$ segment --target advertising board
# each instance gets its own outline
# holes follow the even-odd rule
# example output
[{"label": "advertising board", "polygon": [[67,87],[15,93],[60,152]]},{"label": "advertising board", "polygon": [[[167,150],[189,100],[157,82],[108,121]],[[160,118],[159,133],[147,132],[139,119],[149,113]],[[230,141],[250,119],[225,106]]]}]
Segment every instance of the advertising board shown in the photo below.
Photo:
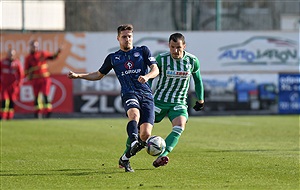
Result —
[{"label": "advertising board", "polygon": [[[247,32],[198,32],[182,31],[185,37],[187,47],[186,50],[198,57],[200,62],[202,79],[205,85],[207,108],[206,112],[215,109],[218,111],[235,110],[255,110],[253,111],[263,110],[267,113],[284,113],[283,104],[277,106],[279,98],[277,93],[281,86],[281,80],[278,80],[279,73],[293,73],[299,71],[299,34],[295,32],[267,31],[257,32],[245,31]],[[118,50],[119,46],[115,32],[87,32],[83,33],[2,33],[0,51],[1,57],[5,56],[6,51],[10,48],[15,48],[22,63],[29,51],[29,42],[35,38],[41,43],[41,49],[53,52],[62,46],[63,50],[58,59],[54,61],[49,61],[49,69],[52,74],[65,74],[70,70],[78,72],[90,72],[98,70],[102,64],[106,56],[110,53]],[[116,102],[117,97],[120,91],[120,85],[112,70],[102,81],[73,81],[73,95],[76,100],[74,104],[74,111],[79,112],[97,112],[101,113],[106,112],[122,112]],[[144,45],[148,46],[154,57],[162,52],[168,51],[168,41],[169,35],[174,32],[140,32],[136,31],[134,35],[134,46],[140,46]],[[98,102],[94,104],[97,108],[96,110],[86,104],[92,105],[92,100]],[[104,109],[103,105],[111,106],[114,105],[114,109]],[[194,91],[193,82],[191,83],[190,94]],[[225,95],[219,94],[226,91]],[[233,82],[233,78],[238,79]],[[278,108],[274,111],[274,106]]]},{"label": "advertising board", "polygon": [[[51,77],[52,83],[50,88],[50,92],[49,97],[52,104],[53,112],[54,113],[72,113],[73,111],[73,92],[72,81],[65,76],[67,75],[52,75]],[[29,81],[25,80],[20,89],[19,99],[15,102],[15,111],[18,113],[33,113],[34,111],[34,96],[33,89]],[[42,98],[41,95],[40,98]]]}]

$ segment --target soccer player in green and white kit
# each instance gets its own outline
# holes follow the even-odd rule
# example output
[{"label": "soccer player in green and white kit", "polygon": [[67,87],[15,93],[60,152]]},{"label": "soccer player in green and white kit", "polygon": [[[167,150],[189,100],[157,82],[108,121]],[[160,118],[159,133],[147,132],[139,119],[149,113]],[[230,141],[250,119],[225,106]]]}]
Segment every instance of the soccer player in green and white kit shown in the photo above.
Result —
[{"label": "soccer player in green and white kit", "polygon": [[202,80],[200,73],[200,64],[197,57],[185,51],[186,45],[184,36],[180,33],[172,33],[169,38],[169,52],[162,53],[156,57],[158,67],[160,72],[156,87],[154,92],[155,110],[155,123],[160,122],[167,115],[172,124],[172,131],[166,138],[166,149],[153,163],[153,167],[165,166],[169,161],[168,154],[175,148],[184,129],[188,119],[188,114],[187,99],[190,81],[190,77],[192,76],[195,84],[196,95],[198,100],[193,108],[196,112],[202,110],[204,106],[204,90]]}]

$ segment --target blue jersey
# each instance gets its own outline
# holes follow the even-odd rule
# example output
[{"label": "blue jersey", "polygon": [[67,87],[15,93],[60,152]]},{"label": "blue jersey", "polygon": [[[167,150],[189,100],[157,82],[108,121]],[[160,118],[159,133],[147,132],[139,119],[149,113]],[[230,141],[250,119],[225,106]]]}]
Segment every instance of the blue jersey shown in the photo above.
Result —
[{"label": "blue jersey", "polygon": [[100,73],[107,75],[111,69],[115,69],[114,70],[119,81],[121,86],[121,92],[122,96],[128,93],[134,93],[138,92],[145,93],[151,93],[151,89],[148,83],[141,84],[138,80],[139,76],[148,74],[148,67],[153,64],[157,64],[155,58],[151,56],[150,50],[145,46],[135,47],[127,52],[120,50],[114,53],[109,54],[105,59],[104,63],[99,70]]}]

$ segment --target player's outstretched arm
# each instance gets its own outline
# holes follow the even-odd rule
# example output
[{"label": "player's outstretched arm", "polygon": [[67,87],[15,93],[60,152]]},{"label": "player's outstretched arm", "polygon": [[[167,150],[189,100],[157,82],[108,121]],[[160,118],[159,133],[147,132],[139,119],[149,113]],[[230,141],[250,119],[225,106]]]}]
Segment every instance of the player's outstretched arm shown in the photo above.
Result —
[{"label": "player's outstretched arm", "polygon": [[82,79],[89,80],[93,81],[102,79],[105,75],[99,72],[99,71],[88,73],[76,73],[72,71],[69,71],[69,72],[67,76],[68,78],[73,79]]}]

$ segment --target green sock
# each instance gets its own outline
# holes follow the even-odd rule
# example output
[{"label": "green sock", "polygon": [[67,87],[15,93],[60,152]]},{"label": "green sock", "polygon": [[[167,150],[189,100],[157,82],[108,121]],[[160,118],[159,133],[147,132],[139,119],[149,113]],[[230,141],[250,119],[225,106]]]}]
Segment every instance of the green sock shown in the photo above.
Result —
[{"label": "green sock", "polygon": [[165,140],[166,144],[166,148],[165,151],[159,156],[167,156],[175,147],[176,146],[183,131],[183,129],[179,126],[174,126],[171,133],[169,134]]},{"label": "green sock", "polygon": [[124,155],[128,150],[129,152],[129,150],[131,146],[131,142],[129,137],[128,136],[126,143],[126,148],[124,152]]}]

